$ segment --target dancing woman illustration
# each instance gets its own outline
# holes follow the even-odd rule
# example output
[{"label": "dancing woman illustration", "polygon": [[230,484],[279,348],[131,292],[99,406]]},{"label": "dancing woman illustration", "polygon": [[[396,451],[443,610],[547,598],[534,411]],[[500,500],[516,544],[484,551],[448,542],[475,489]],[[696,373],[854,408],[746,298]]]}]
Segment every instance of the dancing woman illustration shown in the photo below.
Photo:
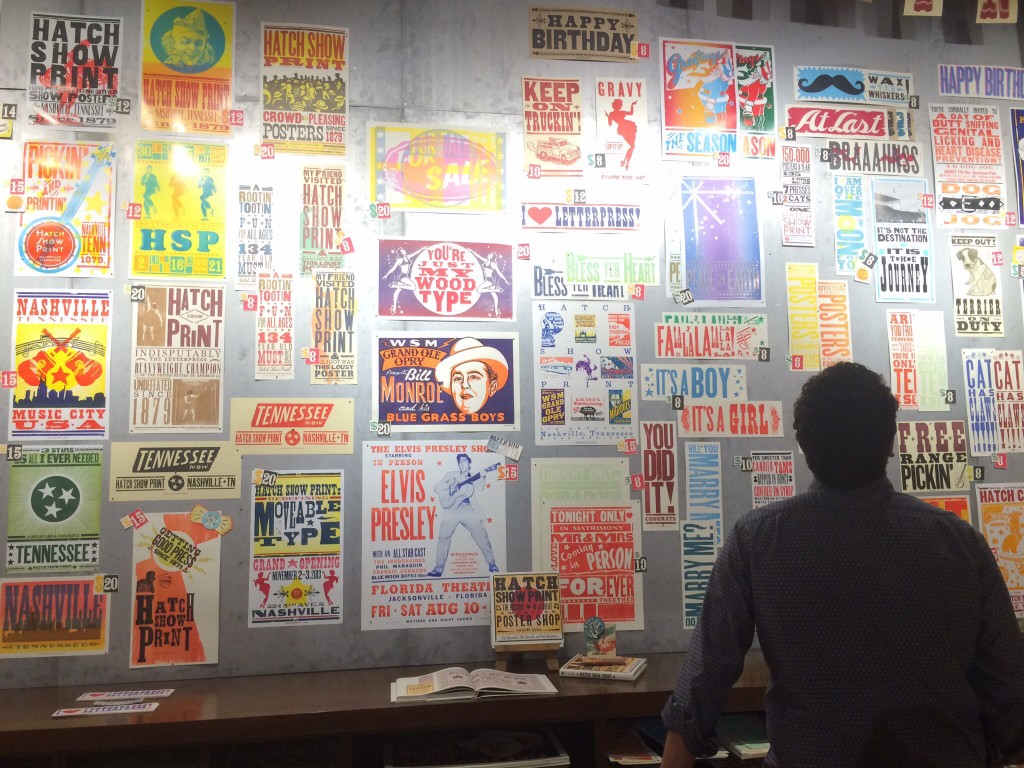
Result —
[{"label": "dancing woman illustration", "polygon": [[504,290],[501,283],[511,287],[511,283],[501,272],[498,254],[492,251],[484,259],[474,254],[480,264],[483,276],[483,280],[477,290],[481,295],[488,293],[492,295],[493,307],[492,316],[501,317],[498,294]]},{"label": "dancing woman illustration", "polygon": [[627,144],[628,149],[624,158],[619,164],[628,171],[630,161],[634,151],[637,132],[637,124],[633,121],[626,118],[633,116],[636,100],[632,102],[628,112],[622,109],[623,103],[621,99],[614,99],[611,105],[613,111],[605,113],[609,126],[616,124],[617,132]]},{"label": "dancing woman illustration", "polygon": [[412,280],[411,273],[414,260],[404,247],[398,247],[393,253],[395,261],[391,268],[383,276],[382,280],[386,280],[394,273],[398,273],[387,285],[394,289],[391,311],[392,315],[398,313],[398,304],[401,293],[406,290],[415,290],[415,284]]}]

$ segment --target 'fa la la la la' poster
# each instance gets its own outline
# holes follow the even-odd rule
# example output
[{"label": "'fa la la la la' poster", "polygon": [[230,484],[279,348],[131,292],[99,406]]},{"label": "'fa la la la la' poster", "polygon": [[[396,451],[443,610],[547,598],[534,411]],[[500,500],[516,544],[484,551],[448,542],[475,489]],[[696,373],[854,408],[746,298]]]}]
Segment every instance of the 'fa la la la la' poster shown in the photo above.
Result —
[{"label": "'fa la la la la' poster", "polygon": [[511,481],[502,455],[487,451],[487,440],[363,442],[362,597],[362,630],[414,627],[445,627],[490,624],[490,574],[507,571],[505,483]]},{"label": "'fa la la la la' poster", "polygon": [[7,573],[88,571],[96,569],[99,562],[99,545],[103,450],[102,446],[75,446],[23,447],[21,458],[11,462],[8,496],[7,547]]},{"label": "'fa la la la la' poster", "polygon": [[735,67],[735,48],[732,43],[691,40],[661,39],[662,128],[663,156],[677,159],[710,159],[717,152],[736,153],[737,113]]},{"label": "'fa la la la la' poster", "polygon": [[109,418],[107,406],[111,301],[111,291],[56,291],[16,290],[14,294],[12,364],[17,376],[11,394],[9,436],[10,440],[73,439],[107,439]]},{"label": "'fa la la la la' poster", "polygon": [[345,155],[347,150],[348,84],[348,29],[334,27],[272,24],[264,22],[262,26],[263,54],[262,75],[262,141],[272,143],[276,152],[315,155]]},{"label": "'fa la la la la' poster", "polygon": [[533,313],[533,355],[535,394],[535,425],[538,444],[615,445],[621,440],[637,438],[638,412],[634,347],[635,316],[632,302],[572,301],[536,301]]},{"label": "'fa la la la la' poster", "polygon": [[104,654],[109,651],[110,595],[102,590],[104,575],[0,580],[0,658],[29,657],[51,657]]},{"label": "'fa la la la la' poster", "polygon": [[191,0],[187,5],[174,0],[143,0],[142,51],[141,123],[144,130],[172,133],[181,132],[227,136],[230,131],[229,111],[233,105],[233,78],[235,19],[235,4],[213,0]]},{"label": "'fa la la la la' poster", "polygon": [[132,224],[131,276],[136,278],[221,279],[225,277],[226,240],[225,235],[227,146],[146,140],[137,142],[132,199],[141,205],[141,218]]},{"label": "'fa la la la la' poster", "polygon": [[987,540],[1008,588],[1017,619],[1024,618],[1024,545],[1022,526],[1024,522],[1024,484],[1017,483],[979,484],[976,489],[981,529]]},{"label": "'fa la la la la' poster", "polygon": [[132,563],[130,668],[193,664],[214,664],[218,663],[221,532],[225,518],[220,513],[197,506],[192,512],[156,514],[146,513],[146,522],[133,530]]},{"label": "'fa la la la la' poster", "polygon": [[343,540],[343,474],[340,470],[280,471],[258,469],[253,472],[249,586],[248,591],[248,627],[340,624],[343,619],[342,548]]},{"label": "'fa la la la la' poster", "polygon": [[56,275],[78,277],[109,277],[112,269],[112,207],[114,196],[114,154],[112,144],[58,143],[28,141],[24,146],[22,171],[25,185],[25,212],[21,216],[18,252],[20,259],[15,261],[15,275]]},{"label": "'fa la la la la' poster", "polygon": [[32,12],[31,23],[27,100],[29,124],[71,130],[109,131],[118,128],[117,100],[120,92],[122,18]]},{"label": "'fa la la la la' poster", "polygon": [[311,384],[357,384],[357,342],[354,330],[357,307],[355,290],[356,280],[354,272],[315,270],[313,278],[315,293],[311,332],[312,348],[316,350],[316,361],[310,364]]},{"label": "'fa la la la la' poster", "polygon": [[142,300],[133,303],[133,331],[129,429],[130,433],[204,433],[219,432],[223,429],[222,402],[224,366],[224,288],[201,285],[174,285],[147,286]]}]

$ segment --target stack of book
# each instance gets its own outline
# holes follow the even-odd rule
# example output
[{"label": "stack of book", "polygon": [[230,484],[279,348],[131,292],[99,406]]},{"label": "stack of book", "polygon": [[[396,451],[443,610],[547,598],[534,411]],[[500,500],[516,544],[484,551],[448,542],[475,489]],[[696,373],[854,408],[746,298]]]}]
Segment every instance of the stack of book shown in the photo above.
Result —
[{"label": "stack of book", "polygon": [[555,687],[544,674],[519,674],[483,668],[470,672],[460,667],[450,667],[419,677],[399,678],[391,684],[391,703],[419,701],[461,699],[500,695],[549,695],[559,693]]},{"label": "stack of book", "polygon": [[384,757],[385,768],[479,768],[486,766],[505,768],[557,768],[571,765],[570,758],[553,732],[545,726],[524,726],[516,728],[431,733],[419,736],[405,736],[386,746]]},{"label": "stack of book", "polygon": [[631,681],[637,679],[647,666],[647,659],[642,657],[606,656],[594,656],[578,654],[566,662],[559,670],[559,675],[565,677],[579,677]]},{"label": "stack of book", "polygon": [[741,759],[762,758],[766,756],[769,749],[769,743],[765,720],[761,717],[749,714],[727,714],[720,718],[717,727],[717,733],[719,744]]}]

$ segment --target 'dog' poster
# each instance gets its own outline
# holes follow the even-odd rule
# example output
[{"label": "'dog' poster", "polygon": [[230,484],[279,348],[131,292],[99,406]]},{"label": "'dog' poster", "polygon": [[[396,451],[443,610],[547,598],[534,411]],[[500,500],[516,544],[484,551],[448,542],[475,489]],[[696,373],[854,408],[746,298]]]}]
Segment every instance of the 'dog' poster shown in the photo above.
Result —
[{"label": "'dog' poster", "polygon": [[144,130],[226,135],[230,132],[229,111],[233,104],[233,75],[235,4],[213,0],[192,1],[183,5],[176,0],[143,0],[141,122]]},{"label": "'dog' poster", "polygon": [[135,169],[132,191],[134,201],[141,204],[141,218],[134,222],[132,235],[131,272],[132,277],[219,279],[225,278],[226,239],[225,235],[227,146],[156,141],[138,141],[136,147]]}]

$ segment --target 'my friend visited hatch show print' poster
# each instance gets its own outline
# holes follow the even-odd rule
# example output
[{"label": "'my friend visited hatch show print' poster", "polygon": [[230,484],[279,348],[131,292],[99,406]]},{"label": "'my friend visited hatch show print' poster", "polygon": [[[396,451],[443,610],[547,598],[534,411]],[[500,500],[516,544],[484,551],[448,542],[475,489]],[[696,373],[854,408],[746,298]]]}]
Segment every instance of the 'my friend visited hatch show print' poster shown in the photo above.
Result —
[{"label": "'my friend visited hatch show print' poster", "polygon": [[9,436],[11,440],[66,438],[79,439],[106,439],[109,421],[107,403],[109,333],[111,326],[111,295],[109,291],[51,291],[17,290],[14,297],[13,324],[13,368],[16,373],[15,385],[11,390]]},{"label": "'my friend visited hatch show print' poster", "polygon": [[300,275],[309,276],[315,269],[337,269],[343,266],[343,243],[345,236],[342,228],[343,210],[343,196],[346,180],[346,172],[344,167],[303,166],[301,185],[300,237]]},{"label": "'my friend visited hatch show print' poster", "polygon": [[281,626],[291,624],[340,624],[343,618],[342,605],[343,475],[340,470],[285,472],[257,469],[253,474],[250,565],[248,597],[249,627]]},{"label": "'my friend visited hatch show print' poster", "polygon": [[315,299],[311,323],[311,348],[316,350],[316,362],[310,364],[310,379],[312,384],[357,384],[357,344],[354,326],[356,315],[355,272],[316,270],[314,276]]},{"label": "'my friend visited hatch show print' poster", "polygon": [[366,630],[421,626],[426,627],[487,625],[490,617],[490,574],[507,570],[505,484],[509,478],[502,456],[487,451],[487,441],[397,443],[393,442],[363,442],[363,517],[362,521],[363,585],[361,629]]},{"label": "'my friend visited hatch show print' poster", "polygon": [[133,303],[133,332],[129,430],[133,433],[148,432],[182,433],[220,432],[222,428],[222,392],[224,365],[224,289],[219,287],[169,285],[146,287],[144,300]]},{"label": "'my friend visited hatch show print' poster", "polygon": [[132,191],[134,201],[141,204],[141,218],[134,222],[132,236],[132,259],[131,276],[136,277],[222,279],[225,275],[225,230],[227,146],[175,143],[164,141],[141,141],[137,143],[134,179]]}]

